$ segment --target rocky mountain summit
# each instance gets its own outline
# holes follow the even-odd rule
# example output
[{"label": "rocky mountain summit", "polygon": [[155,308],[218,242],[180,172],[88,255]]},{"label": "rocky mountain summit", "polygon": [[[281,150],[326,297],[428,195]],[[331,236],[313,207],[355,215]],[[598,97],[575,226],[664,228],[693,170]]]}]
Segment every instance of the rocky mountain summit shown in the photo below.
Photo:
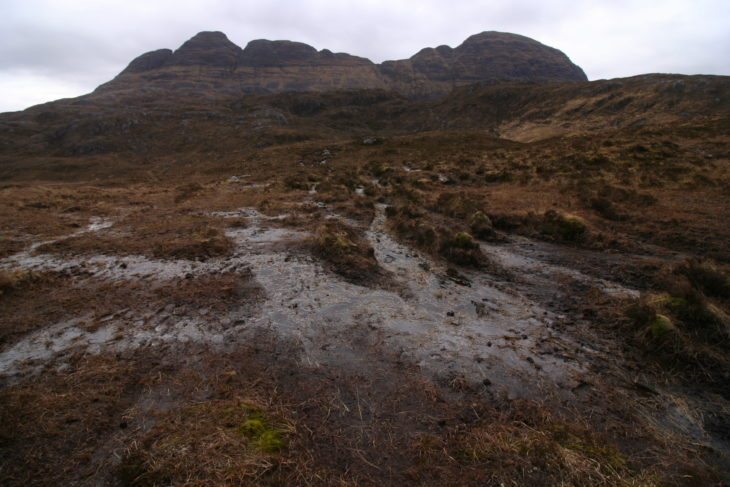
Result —
[{"label": "rocky mountain summit", "polygon": [[200,93],[274,93],[294,91],[319,91],[365,89],[393,90],[408,97],[431,97],[449,93],[453,88],[477,82],[502,81],[587,81],[586,75],[561,52],[526,37],[508,33],[484,32],[470,37],[456,48],[445,46],[423,49],[409,59],[392,61],[376,64],[367,59],[344,53],[334,53],[326,49],[318,51],[307,44],[289,41],[252,40],[243,50],[220,32],[200,32],[176,50],[162,49],[146,53],[133,60],[114,80],[101,86],[96,92],[103,94],[153,90],[193,90]]}]

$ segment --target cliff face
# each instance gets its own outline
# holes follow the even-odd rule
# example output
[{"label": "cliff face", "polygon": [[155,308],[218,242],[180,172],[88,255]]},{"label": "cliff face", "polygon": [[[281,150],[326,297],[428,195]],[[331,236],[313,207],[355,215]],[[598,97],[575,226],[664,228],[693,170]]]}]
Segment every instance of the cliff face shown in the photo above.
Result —
[{"label": "cliff face", "polygon": [[202,97],[230,93],[273,93],[291,91],[324,91],[350,89],[380,89],[393,90],[407,96],[432,96],[446,94],[455,87],[476,82],[503,80],[542,81],[586,81],[586,75],[561,52],[526,37],[506,33],[486,32],[472,36],[455,49],[445,46],[424,49],[407,60],[387,61],[378,66],[367,59],[324,49],[320,51],[306,44],[288,41],[253,40],[242,50],[220,32],[201,32],[175,50],[163,49],[141,55],[114,79],[98,88],[96,93],[117,94],[128,92],[142,93],[159,90],[192,90]]}]

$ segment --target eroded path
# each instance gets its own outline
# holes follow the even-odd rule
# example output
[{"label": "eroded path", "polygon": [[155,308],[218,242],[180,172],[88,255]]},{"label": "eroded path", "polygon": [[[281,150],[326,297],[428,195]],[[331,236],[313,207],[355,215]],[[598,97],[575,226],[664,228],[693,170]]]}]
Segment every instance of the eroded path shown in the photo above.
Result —
[{"label": "eroded path", "polygon": [[[301,362],[313,367],[360,368],[369,358],[358,351],[364,347],[397,361],[415,365],[431,377],[497,393],[506,391],[510,397],[532,397],[557,391],[570,391],[585,381],[586,369],[575,356],[581,347],[552,327],[561,317],[530,297],[526,286],[483,273],[468,272],[469,287],[446,278],[446,270],[425,256],[397,242],[385,232],[385,215],[381,206],[367,233],[380,265],[392,273],[405,291],[401,292],[357,286],[325,271],[315,259],[289,249],[288,245],[306,238],[308,233],[270,225],[274,219],[247,208],[217,216],[247,218],[247,227],[227,231],[237,246],[233,256],[201,262],[182,260],[158,260],[140,256],[109,256],[69,257],[35,253],[33,248],[1,261],[0,267],[69,272],[82,281],[142,282],[153,287],[162,283],[223,273],[250,272],[256,284],[262,288],[264,298],[253,310],[249,307],[215,310],[200,306],[127,309],[104,317],[91,331],[82,324],[89,316],[58,322],[25,337],[0,353],[0,374],[19,377],[48,365],[63,366],[63,358],[73,351],[83,350],[94,353],[193,341],[225,347],[252,340],[262,329],[299,343],[303,352]],[[564,273],[602,288],[608,293],[634,293],[615,284],[596,280],[572,270],[539,262],[502,248],[488,248],[509,269],[532,276],[528,288],[548,286]],[[87,231],[106,231],[112,223],[93,221]]]}]

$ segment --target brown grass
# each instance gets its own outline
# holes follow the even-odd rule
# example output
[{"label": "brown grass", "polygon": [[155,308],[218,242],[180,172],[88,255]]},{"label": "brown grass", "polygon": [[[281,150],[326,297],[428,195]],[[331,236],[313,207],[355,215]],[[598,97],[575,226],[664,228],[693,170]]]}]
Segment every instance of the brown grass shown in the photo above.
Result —
[{"label": "brown grass", "polygon": [[374,250],[361,233],[352,227],[340,222],[330,220],[320,224],[310,242],[313,254],[324,261],[333,271],[353,283],[374,286],[387,285],[388,273],[380,267],[375,257]]},{"label": "brown grass", "polygon": [[222,224],[219,220],[197,215],[175,214],[155,212],[137,214],[125,218],[113,231],[100,234],[84,234],[38,247],[38,252],[52,252],[70,254],[146,255],[153,258],[201,260],[229,255],[232,250],[232,242],[225,236]]},{"label": "brown grass", "polygon": [[[295,431],[292,423],[282,418],[271,418],[267,410],[268,406],[256,403],[249,399],[235,399],[202,401],[158,415],[155,419],[155,425],[138,440],[130,445],[116,469],[116,475],[123,485],[140,486],[172,485],[183,484],[193,486],[216,485],[255,485],[260,477],[276,467],[278,451],[285,446],[285,438]],[[261,426],[254,430],[251,425]]]}]

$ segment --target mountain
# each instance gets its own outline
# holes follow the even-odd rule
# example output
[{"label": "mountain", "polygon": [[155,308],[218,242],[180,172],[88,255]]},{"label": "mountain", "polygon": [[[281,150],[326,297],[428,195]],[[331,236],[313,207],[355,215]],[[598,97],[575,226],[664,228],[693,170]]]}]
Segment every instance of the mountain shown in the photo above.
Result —
[{"label": "mountain", "polygon": [[306,44],[288,41],[253,40],[243,49],[233,43],[222,32],[200,32],[175,51],[163,49],[146,53],[133,60],[116,78],[98,88],[96,93],[100,95],[162,91],[194,91],[202,96],[226,94],[373,89],[393,90],[408,97],[431,97],[446,94],[456,87],[477,82],[502,81],[587,81],[586,75],[561,52],[524,36],[497,32],[484,32],[470,37],[456,48],[445,46],[423,49],[409,59],[376,64],[367,59],[343,53],[334,53],[326,49],[319,51]]}]

